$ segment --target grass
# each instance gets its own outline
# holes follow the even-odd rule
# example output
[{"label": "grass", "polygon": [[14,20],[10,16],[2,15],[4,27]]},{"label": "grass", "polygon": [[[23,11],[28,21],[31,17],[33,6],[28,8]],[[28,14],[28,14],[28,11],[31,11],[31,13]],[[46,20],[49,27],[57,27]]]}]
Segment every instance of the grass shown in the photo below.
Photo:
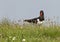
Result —
[{"label": "grass", "polygon": [[0,25],[0,42],[60,42],[60,26],[51,26],[49,27],[41,26],[40,27],[36,25],[31,26],[33,25],[28,25],[20,26],[19,24],[15,24],[7,22],[1,22]]}]

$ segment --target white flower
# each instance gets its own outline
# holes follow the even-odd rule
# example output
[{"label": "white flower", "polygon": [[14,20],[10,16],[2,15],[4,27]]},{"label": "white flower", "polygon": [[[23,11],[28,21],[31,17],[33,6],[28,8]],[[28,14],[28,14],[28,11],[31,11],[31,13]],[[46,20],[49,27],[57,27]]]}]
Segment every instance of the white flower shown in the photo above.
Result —
[{"label": "white flower", "polygon": [[22,39],[22,41],[27,41],[24,39]]},{"label": "white flower", "polygon": [[12,40],[15,40],[16,38],[17,37],[13,37]]}]

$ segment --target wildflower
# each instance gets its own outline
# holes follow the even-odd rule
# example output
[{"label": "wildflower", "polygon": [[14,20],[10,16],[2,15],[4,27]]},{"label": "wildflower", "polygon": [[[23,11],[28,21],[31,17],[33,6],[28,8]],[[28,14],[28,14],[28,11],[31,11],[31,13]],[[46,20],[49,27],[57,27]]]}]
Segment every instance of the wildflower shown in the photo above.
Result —
[{"label": "wildflower", "polygon": [[1,33],[0,36],[2,35]]},{"label": "wildflower", "polygon": [[9,36],[9,38],[12,38],[12,36]]},{"label": "wildflower", "polygon": [[22,41],[27,41],[24,39],[22,39]]},{"label": "wildflower", "polygon": [[21,25],[21,30],[23,28]]},{"label": "wildflower", "polygon": [[12,40],[15,40],[16,38],[17,37],[13,37]]},{"label": "wildflower", "polygon": [[60,37],[55,38],[58,40],[60,40]]},{"label": "wildflower", "polygon": [[2,37],[2,34],[0,34],[0,37]]},{"label": "wildflower", "polygon": [[8,40],[8,38],[5,39]]}]

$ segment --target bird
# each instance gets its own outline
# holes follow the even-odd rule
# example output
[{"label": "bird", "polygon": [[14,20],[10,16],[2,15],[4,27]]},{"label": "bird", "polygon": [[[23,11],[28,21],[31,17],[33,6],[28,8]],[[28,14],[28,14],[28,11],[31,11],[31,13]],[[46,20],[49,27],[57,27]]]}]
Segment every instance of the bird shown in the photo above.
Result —
[{"label": "bird", "polygon": [[32,23],[37,24],[42,24],[45,19],[44,16],[44,11],[42,10],[41,9],[40,14],[38,17],[30,19],[25,19],[24,22]]}]

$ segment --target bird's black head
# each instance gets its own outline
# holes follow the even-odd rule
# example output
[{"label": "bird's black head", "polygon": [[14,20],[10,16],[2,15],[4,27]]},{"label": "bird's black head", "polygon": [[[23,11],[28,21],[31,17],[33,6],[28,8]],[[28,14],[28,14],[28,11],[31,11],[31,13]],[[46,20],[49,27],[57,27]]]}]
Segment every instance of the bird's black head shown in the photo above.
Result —
[{"label": "bird's black head", "polygon": [[40,12],[40,16],[44,16],[44,13],[42,9]]},{"label": "bird's black head", "polygon": [[42,9],[40,12],[40,21],[43,21],[44,19],[44,13]]}]

